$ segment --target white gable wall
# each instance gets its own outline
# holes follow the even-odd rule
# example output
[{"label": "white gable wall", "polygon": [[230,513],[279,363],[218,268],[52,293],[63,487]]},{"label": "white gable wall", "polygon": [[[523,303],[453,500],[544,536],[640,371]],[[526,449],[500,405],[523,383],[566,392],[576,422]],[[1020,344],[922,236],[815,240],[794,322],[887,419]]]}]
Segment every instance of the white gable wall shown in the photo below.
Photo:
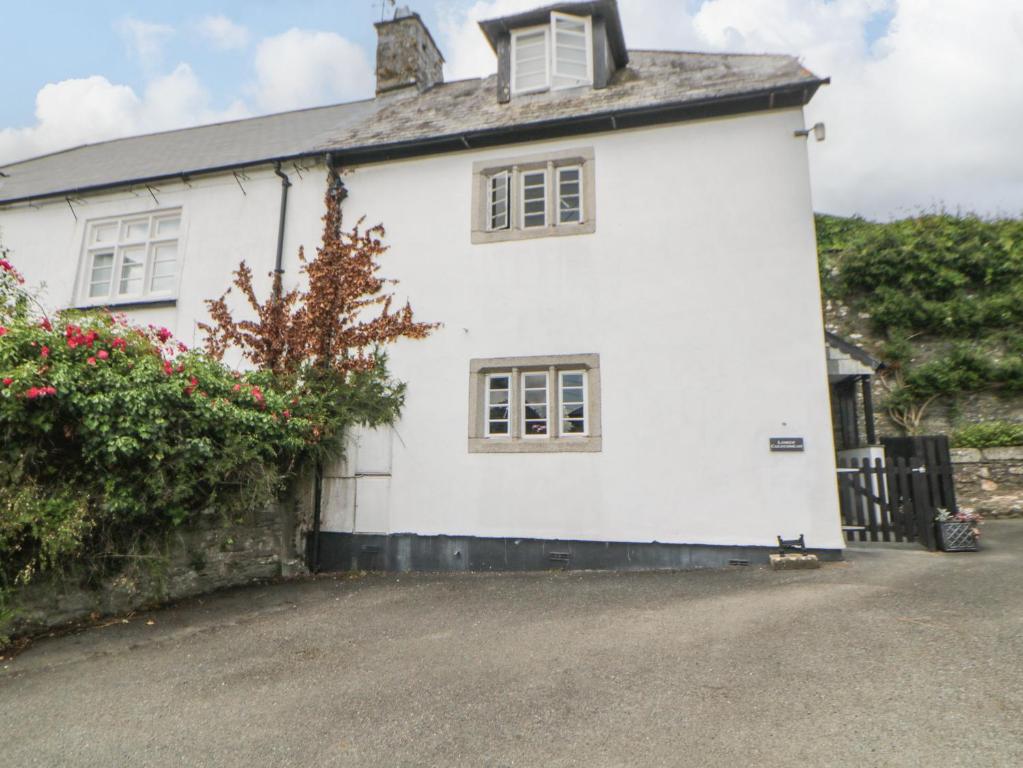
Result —
[{"label": "white gable wall", "polygon": [[[841,547],[824,348],[805,142],[792,136],[803,123],[800,109],[700,122],[363,167],[348,176],[347,211],[386,222],[391,249],[384,272],[399,277],[420,318],[446,323],[428,342],[400,343],[392,352],[392,370],[410,384],[406,412],[398,426],[387,518],[373,510],[374,527],[355,530],[404,533],[770,545],[777,535],[805,534],[811,547]],[[599,353],[602,379],[603,450],[599,453],[545,454],[468,454],[466,447],[469,360],[475,357]],[[595,151],[597,226],[594,234],[480,245],[469,244],[473,161],[589,146]],[[806,453],[773,454],[767,449],[770,436],[804,436]]]},{"label": "white gable wall", "polygon": [[[328,514],[327,528],[376,532],[764,545],[805,532],[810,547],[841,548],[826,370],[805,142],[791,134],[804,123],[799,109],[362,166],[347,174],[346,216],[385,222],[391,251],[384,257],[382,274],[400,279],[400,296],[410,296],[419,318],[445,324],[427,341],[401,342],[391,350],[392,371],[409,384],[406,410],[394,433],[391,478],[364,479],[357,514]],[[469,359],[480,357],[599,353],[604,447],[600,453],[470,454],[467,449]],[[184,206],[182,288],[175,308],[132,312],[139,321],[166,324],[190,342],[196,321],[206,318],[203,300],[220,294],[241,257],[261,276],[273,268],[280,181],[265,169],[251,173],[243,196],[232,175],[161,187],[160,207]],[[583,146],[594,149],[597,231],[590,235],[471,245],[472,162]],[[30,280],[47,279],[52,304],[69,303],[85,219],[157,208],[144,191],[90,197],[75,223],[65,202],[0,210],[1,236]],[[319,238],[324,174],[322,167],[300,177],[287,167],[292,179],[285,256],[288,281],[295,280],[299,243],[313,250]],[[770,436],[804,436],[806,453],[772,454],[767,450]]]}]

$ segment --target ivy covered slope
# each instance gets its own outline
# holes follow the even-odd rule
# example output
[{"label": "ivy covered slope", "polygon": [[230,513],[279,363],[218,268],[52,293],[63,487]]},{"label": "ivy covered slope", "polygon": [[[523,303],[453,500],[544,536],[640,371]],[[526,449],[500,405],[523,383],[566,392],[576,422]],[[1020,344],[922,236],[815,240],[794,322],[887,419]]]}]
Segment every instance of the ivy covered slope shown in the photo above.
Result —
[{"label": "ivy covered slope", "polygon": [[[987,421],[1015,410],[992,407],[964,415],[955,409],[964,396],[987,395],[986,402],[1012,402],[1023,396],[1023,219],[984,219],[976,216],[935,213],[884,223],[825,215],[817,215],[818,249],[828,323],[880,356],[890,366],[883,377],[884,405],[893,421],[908,432],[919,432],[931,406],[940,403],[949,412],[952,429],[969,427],[969,422]],[[1008,428],[986,430],[994,442],[1016,441],[1019,430]],[[970,441],[983,440],[975,428]]]}]

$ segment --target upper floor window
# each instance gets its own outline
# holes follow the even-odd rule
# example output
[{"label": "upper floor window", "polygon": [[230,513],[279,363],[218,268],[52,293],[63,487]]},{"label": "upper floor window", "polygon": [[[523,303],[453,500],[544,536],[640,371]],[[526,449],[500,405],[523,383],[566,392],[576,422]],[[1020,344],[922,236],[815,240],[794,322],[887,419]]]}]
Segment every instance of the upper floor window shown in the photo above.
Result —
[{"label": "upper floor window", "polygon": [[592,31],[591,17],[578,17],[552,11],[549,25],[511,31],[511,86],[513,94],[531,93],[551,89],[560,89],[593,84]]},{"label": "upper floor window", "polygon": [[591,148],[474,163],[474,202],[472,242],[479,243],[528,238],[540,236],[591,233],[595,231],[595,202],[594,157]]},{"label": "upper floor window", "polygon": [[82,265],[82,287],[79,298],[84,304],[111,304],[173,297],[176,291],[178,271],[178,241],[181,224],[181,210],[176,210],[93,221],[87,224]]}]

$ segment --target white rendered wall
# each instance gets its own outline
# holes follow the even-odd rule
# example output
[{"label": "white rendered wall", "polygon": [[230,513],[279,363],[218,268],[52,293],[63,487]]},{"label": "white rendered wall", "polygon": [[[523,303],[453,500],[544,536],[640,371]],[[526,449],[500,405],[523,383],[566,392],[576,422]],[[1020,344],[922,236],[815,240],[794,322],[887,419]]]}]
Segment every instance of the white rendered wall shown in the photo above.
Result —
[{"label": "white rendered wall", "polygon": [[[392,350],[392,370],[409,384],[407,407],[397,429],[387,524],[389,532],[757,545],[804,533],[812,547],[841,547],[823,332],[805,140],[792,137],[803,124],[800,109],[532,144],[358,168],[348,176],[348,212],[386,223],[392,251],[386,256],[384,274],[399,277],[420,318],[446,324],[429,341],[401,343]],[[469,454],[466,449],[469,358],[595,352],[601,356],[603,452],[565,454]],[[597,224],[596,234],[481,245],[470,244],[472,162],[571,147],[595,148]],[[769,453],[770,436],[802,436],[805,453]]]},{"label": "white rendered wall", "polygon": [[[400,279],[398,292],[411,299],[419,319],[445,323],[429,340],[399,343],[391,351],[391,369],[409,385],[406,409],[394,432],[391,479],[374,478],[357,511],[328,513],[326,529],[435,534],[763,545],[804,533],[810,547],[842,547],[805,140],[791,136],[803,123],[800,109],[364,166],[347,173],[346,221],[365,214],[369,223],[384,222],[391,250],[384,256],[382,274]],[[601,453],[471,454],[467,451],[468,371],[471,357],[598,353],[601,361],[603,448]],[[206,312],[202,300],[219,295],[241,257],[261,276],[273,267],[280,182],[266,170],[251,173],[243,196],[232,176],[168,187],[159,196],[162,208],[184,204],[182,289],[176,308],[132,313],[139,321],[165,323],[189,342]],[[592,147],[595,153],[597,225],[595,234],[480,245],[470,244],[472,162],[575,147]],[[75,224],[65,202],[0,211],[1,236],[30,280],[47,279],[52,303],[69,303],[84,219],[157,208],[144,191],[91,198]],[[293,178],[285,252],[288,283],[295,278],[297,245],[313,249],[319,239],[324,175],[321,168]],[[769,436],[801,436],[805,453],[769,453]],[[355,498],[340,486],[327,497]]]}]

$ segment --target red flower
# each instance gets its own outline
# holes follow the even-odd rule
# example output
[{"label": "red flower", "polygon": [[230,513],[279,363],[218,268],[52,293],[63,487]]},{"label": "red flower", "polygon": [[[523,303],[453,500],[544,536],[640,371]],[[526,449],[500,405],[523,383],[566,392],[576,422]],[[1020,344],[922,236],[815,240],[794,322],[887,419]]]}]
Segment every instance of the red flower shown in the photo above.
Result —
[{"label": "red flower", "polygon": [[44,317],[42,321],[39,323],[40,327],[41,327],[47,331],[52,331],[52,327],[51,323],[49,319]]},{"label": "red flower", "polygon": [[282,416],[286,419],[290,419],[291,415],[291,414],[290,410],[286,409],[281,412]]},{"label": "red flower", "polygon": [[7,327],[0,326],[0,336],[1,336],[5,335],[8,331]]},{"label": "red flower", "polygon": [[126,350],[127,343],[125,339],[121,337],[115,337],[112,342],[111,345],[113,349]]},{"label": "red flower", "polygon": [[13,383],[13,379],[9,377],[4,377],[3,382],[4,386],[9,386]]},{"label": "red flower", "polygon": [[96,355],[100,358],[98,359],[104,360],[108,359],[109,355],[109,353],[105,350],[100,350]]},{"label": "red flower", "polygon": [[156,334],[161,343],[165,343],[172,337],[172,333],[166,328],[162,327],[157,330]]},{"label": "red flower", "polygon": [[93,356],[91,356],[87,358],[87,364],[91,366],[95,366],[96,364],[96,358]]},{"label": "red flower", "polygon": [[97,332],[90,330],[84,337],[84,341],[85,345],[91,348],[95,341],[98,336]]},{"label": "red flower", "polygon": [[47,358],[49,355],[49,351],[50,353],[49,347],[44,345],[41,350],[39,355],[43,358]]},{"label": "red flower", "polygon": [[26,398],[30,400],[34,400],[39,396],[40,392],[39,388],[35,387],[30,387],[25,393]]},{"label": "red flower", "polygon": [[170,362],[165,360],[163,363],[163,369],[166,375],[171,375],[173,372],[173,368]]},{"label": "red flower", "polygon": [[238,393],[241,389],[241,385],[236,383],[233,387],[233,391]]}]

